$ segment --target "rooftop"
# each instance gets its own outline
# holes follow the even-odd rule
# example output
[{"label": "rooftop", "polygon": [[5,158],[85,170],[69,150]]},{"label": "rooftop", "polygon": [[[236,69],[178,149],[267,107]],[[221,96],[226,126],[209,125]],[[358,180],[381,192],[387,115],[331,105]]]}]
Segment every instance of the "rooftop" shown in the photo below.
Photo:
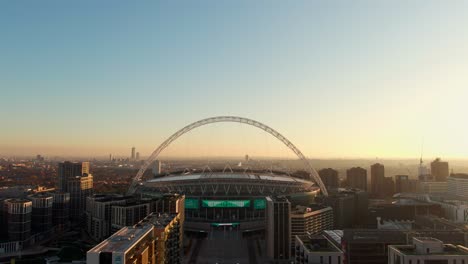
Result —
[{"label": "rooftop", "polygon": [[303,235],[301,236],[297,236],[307,250],[307,251],[312,252],[341,252],[341,249],[336,246],[327,236],[323,235],[315,235],[311,236],[307,235]]},{"label": "rooftop", "polygon": [[162,182],[177,181],[201,180],[214,179],[230,179],[253,180],[280,181],[285,182],[311,183],[306,180],[296,178],[286,175],[267,174],[267,173],[262,174],[258,173],[251,173],[233,172],[235,173],[227,172],[210,172],[208,173],[200,173],[181,175],[171,175],[163,177],[148,180],[147,182],[150,183]]},{"label": "rooftop", "polygon": [[177,218],[177,214],[171,214],[165,213],[163,214],[153,213],[149,215],[140,222],[141,224],[148,223],[152,224],[155,228],[165,228],[176,216]]},{"label": "rooftop", "polygon": [[136,226],[122,228],[110,237],[99,244],[90,250],[88,251],[97,253],[102,252],[112,252],[116,253],[121,251],[122,253],[127,251],[138,241],[153,230],[153,225],[134,225]]}]

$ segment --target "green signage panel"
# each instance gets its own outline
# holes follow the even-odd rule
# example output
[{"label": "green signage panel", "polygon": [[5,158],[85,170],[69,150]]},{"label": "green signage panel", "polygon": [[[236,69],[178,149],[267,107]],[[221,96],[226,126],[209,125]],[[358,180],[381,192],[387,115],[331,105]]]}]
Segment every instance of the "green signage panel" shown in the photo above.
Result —
[{"label": "green signage panel", "polygon": [[255,199],[254,202],[254,209],[265,209],[266,207],[266,200],[264,199]]},{"label": "green signage panel", "polygon": [[215,208],[239,208],[250,207],[250,200],[202,200],[202,207]]},{"label": "green signage panel", "polygon": [[199,200],[197,199],[192,199],[188,198],[188,200],[186,197],[185,202],[185,208],[188,209],[199,209]]}]

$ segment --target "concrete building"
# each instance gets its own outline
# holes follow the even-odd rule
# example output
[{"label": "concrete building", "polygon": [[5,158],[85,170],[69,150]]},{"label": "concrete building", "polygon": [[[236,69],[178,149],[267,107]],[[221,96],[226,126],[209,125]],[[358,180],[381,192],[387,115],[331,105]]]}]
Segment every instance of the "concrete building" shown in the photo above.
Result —
[{"label": "concrete building", "polygon": [[453,174],[448,178],[447,185],[447,192],[450,194],[458,196],[465,198],[468,198],[468,174]]},{"label": "concrete building", "polygon": [[136,152],[135,154],[136,148],[134,147],[132,147],[131,152],[131,160],[135,160],[136,156]]},{"label": "concrete building", "polygon": [[153,163],[152,170],[152,174],[155,176],[159,175],[160,173],[161,175],[161,162],[159,160],[155,160]]},{"label": "concrete building", "polygon": [[155,240],[153,234],[154,226],[147,224],[145,225],[137,225],[130,227],[124,227],[108,238],[87,252],[86,263],[89,264],[119,264],[142,263],[155,264]]},{"label": "concrete building", "polygon": [[303,236],[301,235],[311,234],[313,235],[321,233],[324,230],[332,230],[334,225],[333,220],[333,209],[330,207],[326,207],[318,205],[309,207],[302,206],[298,206],[293,210],[291,212],[291,247],[294,248],[295,238],[296,235]]},{"label": "concrete building", "polygon": [[93,195],[86,198],[86,229],[88,233],[93,239],[97,241],[101,241],[111,235],[111,221],[112,205],[121,205],[126,204],[127,200],[131,198],[120,195],[110,194],[106,194],[104,195]]},{"label": "concrete building", "polygon": [[[465,232],[458,230],[447,231],[445,230],[389,230],[364,229],[345,229],[342,240],[342,249],[344,253],[346,263],[351,264],[387,264],[389,256],[388,251],[388,245],[406,245],[411,243],[413,237],[433,237],[440,240],[445,241],[450,244],[466,245],[468,238]],[[411,264],[418,264],[415,262]]]},{"label": "concrete building", "polygon": [[122,228],[125,226],[131,226],[137,223],[143,219],[150,214],[151,210],[150,201],[136,201],[128,203],[121,205],[113,205],[111,209],[111,233]]},{"label": "concrete building", "polygon": [[446,181],[448,176],[449,176],[449,167],[448,162],[442,162],[440,158],[436,158],[432,163],[431,161],[431,174],[434,181],[440,182],[444,182]]},{"label": "concrete building", "polygon": [[169,263],[178,264],[182,262],[183,236],[183,214],[153,213],[143,219],[139,224],[142,225],[149,224],[153,226],[153,236],[155,239],[155,251],[154,255],[156,264],[162,264]]},{"label": "concrete building", "polygon": [[328,190],[338,189],[339,187],[339,182],[338,171],[331,168],[326,168],[318,171],[318,173],[322,181]]},{"label": "concrete building", "polygon": [[396,193],[400,193],[411,192],[410,187],[410,180],[408,175],[396,175],[395,178],[395,191]]},{"label": "concrete building", "polygon": [[405,264],[428,263],[464,264],[468,263],[468,248],[461,246],[457,246],[450,244],[445,244],[441,241],[437,239],[429,237],[413,237],[412,244],[410,245],[390,245],[388,248],[389,252],[388,260],[388,264]]},{"label": "concrete building", "polygon": [[339,189],[338,193],[322,198],[321,203],[332,208],[333,208],[334,226],[335,229],[340,229],[361,226],[365,225],[368,209],[369,204],[368,193],[359,189]]},{"label": "concrete building", "polygon": [[58,169],[59,189],[62,192],[68,192],[70,195],[70,218],[75,222],[82,222],[85,209],[86,197],[87,197],[93,194],[93,177],[90,173],[90,162],[75,163],[66,161],[67,162],[59,163]]},{"label": "concrete building", "polygon": [[341,249],[341,237],[336,233],[341,232],[342,237],[342,231],[326,231],[321,234],[317,235],[307,235],[295,236],[295,256],[294,263],[300,264],[311,263],[336,264],[343,264],[344,257],[343,252]]},{"label": "concrete building", "polygon": [[69,223],[70,215],[70,194],[63,192],[58,191],[49,193],[53,196],[52,213],[52,222],[55,227],[57,231],[61,231],[65,230]]},{"label": "concrete building", "polygon": [[356,188],[365,191],[367,191],[367,170],[364,169],[359,167],[355,167],[350,169],[349,170],[348,168],[346,177],[347,176],[346,180],[347,182],[347,186],[351,188]]},{"label": "concrete building", "polygon": [[444,194],[447,192],[448,184],[447,182],[443,182],[425,181],[420,181],[418,187],[418,192],[426,194]]},{"label": "concrete building", "polygon": [[52,228],[53,224],[53,195],[46,193],[39,193],[28,196],[28,197],[32,202],[32,229],[33,233],[39,233],[43,232],[48,231]]},{"label": "concrete building", "polygon": [[291,257],[291,220],[290,216],[291,210],[291,203],[284,197],[266,197],[267,204],[266,211],[266,217],[267,221],[266,228],[266,251],[269,258],[275,261],[288,261]]},{"label": "concrete building", "polygon": [[371,193],[375,195],[380,196],[383,194],[383,191],[386,186],[384,181],[385,177],[385,170],[384,165],[380,164],[381,163],[378,163],[371,165]]},{"label": "concrete building", "polygon": [[30,238],[31,234],[32,202],[29,200],[12,198],[14,199],[10,199],[4,200],[4,205],[6,213],[8,239],[11,241],[18,241],[22,242]]},{"label": "concrete building", "polygon": [[93,195],[94,191],[93,186],[93,177],[90,173],[85,176],[77,176],[73,178],[68,178],[67,189],[70,194],[70,217],[73,222],[80,222],[84,220],[83,218],[85,210],[86,204],[86,198]]},{"label": "concrete building", "polygon": [[59,190],[63,192],[68,192],[68,179],[70,178],[74,178],[77,176],[89,175],[89,169],[90,167],[89,162],[84,162],[78,163],[66,161],[58,164],[58,181],[59,179],[58,186]]}]

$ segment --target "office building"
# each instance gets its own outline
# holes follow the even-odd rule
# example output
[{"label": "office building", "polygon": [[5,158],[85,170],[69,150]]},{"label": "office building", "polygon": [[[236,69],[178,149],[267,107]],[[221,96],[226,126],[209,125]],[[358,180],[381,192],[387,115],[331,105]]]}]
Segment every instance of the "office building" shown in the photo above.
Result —
[{"label": "office building", "polygon": [[91,238],[97,241],[101,241],[111,235],[111,220],[112,206],[125,204],[130,197],[125,197],[120,195],[110,194],[106,194],[104,195],[93,195],[86,198],[86,229]]},{"label": "office building", "polygon": [[266,209],[266,217],[267,221],[266,230],[266,251],[269,258],[275,261],[280,261],[289,260],[291,257],[291,224],[290,220],[291,206],[290,202],[284,197],[266,197],[267,204]]},{"label": "office building", "polygon": [[429,237],[413,237],[411,245],[389,245],[388,250],[389,250],[388,263],[391,264],[404,264],[431,263],[464,264],[468,263],[468,248],[462,246],[458,246],[450,244],[445,244],[441,241],[437,239]]},{"label": "office building", "polygon": [[298,206],[293,210],[291,212],[291,247],[294,248],[295,238],[296,235],[302,236],[300,235],[311,234],[313,235],[321,233],[324,230],[328,230],[333,229],[334,225],[333,220],[333,209],[330,207],[326,207],[318,205],[308,207],[302,206]]},{"label": "office building", "polygon": [[318,173],[327,190],[331,190],[339,188],[339,182],[338,171],[331,168],[325,168],[327,169],[322,169],[318,171]]},{"label": "office building", "polygon": [[372,165],[371,166],[371,191],[374,195],[381,196],[386,186],[385,185],[385,170],[384,165],[380,164],[381,163],[377,163]]},{"label": "office building", "polygon": [[156,264],[162,264],[169,263],[178,264],[182,262],[183,238],[183,214],[153,213],[141,220],[140,225],[144,225],[149,224],[153,226],[153,235],[155,240],[155,251],[154,255]]},{"label": "office building", "polygon": [[449,167],[448,162],[441,161],[441,159],[440,158],[436,158],[432,163],[431,161],[431,174],[434,181],[440,182],[444,182],[446,181],[448,176],[449,176]]},{"label": "office building", "polygon": [[125,264],[136,263],[155,264],[155,240],[153,234],[154,226],[147,224],[145,225],[137,225],[129,227],[124,227],[108,238],[87,252],[86,263],[89,264]]},{"label": "office building", "polygon": [[295,236],[295,262],[293,263],[300,264],[312,263],[335,264],[343,264],[344,257],[343,252],[341,249],[341,241],[342,231],[333,231],[329,230],[317,235],[307,235]]},{"label": "office building", "polygon": [[464,198],[468,198],[468,174],[463,174],[459,173],[459,174],[451,174],[447,181],[447,192],[450,194],[458,196]]},{"label": "office building", "polygon": [[68,225],[70,217],[70,194],[63,192],[57,191],[51,193],[53,198],[52,211],[52,222],[57,231],[61,231],[65,230]]},{"label": "office building", "polygon": [[31,226],[32,206],[32,202],[28,200],[24,199],[18,199],[15,198],[11,199],[4,200],[4,205],[6,210],[7,216],[7,229],[8,237],[10,241],[18,241],[22,242],[30,238],[31,234]]},{"label": "office building", "polygon": [[346,177],[347,176],[346,180],[347,182],[347,186],[351,188],[356,188],[365,191],[367,191],[367,170],[364,169],[359,167],[355,167],[350,169],[349,170],[348,168]]},{"label": "office building", "polygon": [[35,233],[39,233],[51,230],[53,223],[53,218],[52,220],[53,212],[53,196],[47,193],[36,193],[28,197],[32,202],[32,231]]},{"label": "office building", "polygon": [[420,201],[413,199],[397,199],[391,202],[378,204],[374,205],[369,208],[369,222],[375,223],[375,220],[378,216],[384,220],[414,220],[416,215],[433,215],[441,217],[443,216],[443,212],[440,205],[436,204],[429,203],[424,201]]},{"label": "office building", "polygon": [[132,147],[131,152],[131,160],[135,160],[136,157],[135,152],[136,151],[135,147]]}]

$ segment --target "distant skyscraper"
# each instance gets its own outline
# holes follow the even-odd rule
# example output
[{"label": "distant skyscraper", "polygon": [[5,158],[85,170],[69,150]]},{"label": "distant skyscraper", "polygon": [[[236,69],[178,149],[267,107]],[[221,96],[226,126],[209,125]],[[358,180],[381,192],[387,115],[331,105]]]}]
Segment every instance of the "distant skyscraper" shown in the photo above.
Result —
[{"label": "distant skyscraper", "polygon": [[327,189],[335,189],[339,188],[339,182],[338,171],[331,168],[327,168],[325,169],[321,169],[318,173],[320,177]]},{"label": "distant skyscraper", "polygon": [[384,165],[380,164],[381,163],[377,163],[372,165],[371,166],[371,192],[376,195],[381,195],[384,190],[385,186],[384,187],[385,176],[385,172]]},{"label": "distant skyscraper", "polygon": [[285,197],[278,197],[274,198],[266,196],[267,204],[266,212],[267,216],[266,234],[267,256],[273,260],[279,261],[284,260],[288,260],[291,256],[291,220],[290,216],[291,210],[291,204]]},{"label": "distant skyscraper", "polygon": [[154,176],[156,176],[160,174],[161,174],[161,162],[159,160],[155,160],[153,163],[152,172]]},{"label": "distant skyscraper", "polygon": [[136,155],[135,152],[136,151],[135,147],[132,147],[131,152],[131,160],[135,160]]},{"label": "distant skyscraper", "polygon": [[367,170],[364,169],[359,167],[353,167],[355,168],[348,169],[347,172],[347,183],[349,187],[353,188],[357,188],[362,190],[367,191]]},{"label": "distant skyscraper", "polygon": [[138,152],[136,152],[136,160],[140,160],[140,153]]},{"label": "distant skyscraper", "polygon": [[410,192],[410,185],[409,176],[407,175],[396,175],[395,178],[395,192],[397,193],[401,193]]},{"label": "distant skyscraper", "polygon": [[443,162],[439,157],[432,162],[431,163],[431,174],[434,180],[442,182],[442,181],[446,181],[448,176],[449,176],[449,167],[448,162]]}]

